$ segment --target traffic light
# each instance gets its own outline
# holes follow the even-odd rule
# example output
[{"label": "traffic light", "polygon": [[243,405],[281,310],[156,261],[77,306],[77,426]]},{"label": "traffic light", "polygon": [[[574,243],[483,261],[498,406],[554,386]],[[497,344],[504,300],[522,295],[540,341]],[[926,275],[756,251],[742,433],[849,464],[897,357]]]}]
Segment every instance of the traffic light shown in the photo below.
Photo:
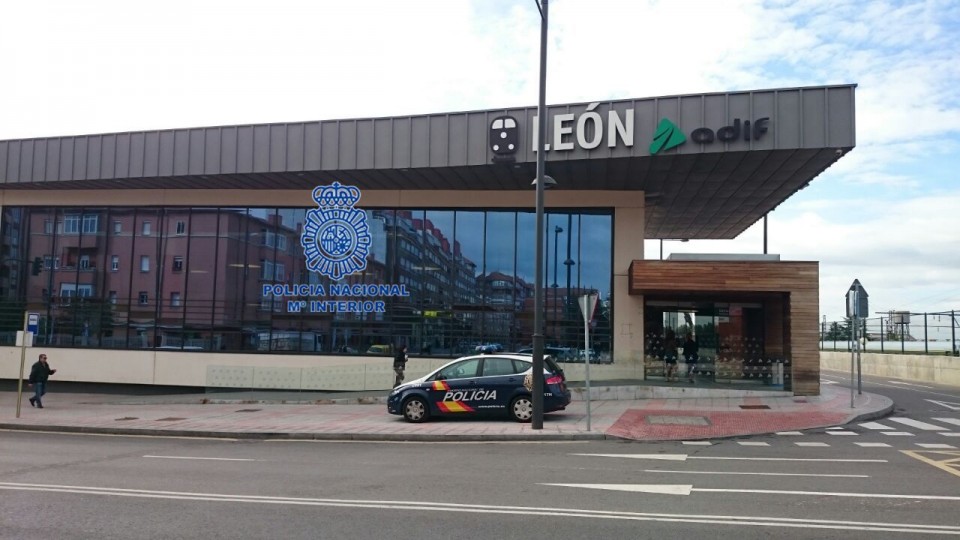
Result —
[{"label": "traffic light", "polygon": [[41,273],[42,263],[42,259],[39,257],[35,257],[31,264],[31,274],[35,276],[39,275]]}]

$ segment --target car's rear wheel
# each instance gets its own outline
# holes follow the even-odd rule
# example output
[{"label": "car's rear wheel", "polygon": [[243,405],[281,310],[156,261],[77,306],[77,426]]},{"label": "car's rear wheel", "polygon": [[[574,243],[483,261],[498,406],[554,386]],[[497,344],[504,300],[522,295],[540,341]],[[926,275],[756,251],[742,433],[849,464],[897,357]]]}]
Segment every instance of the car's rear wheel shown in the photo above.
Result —
[{"label": "car's rear wheel", "polygon": [[519,422],[530,422],[533,415],[533,407],[531,398],[528,396],[520,396],[512,400],[509,411],[513,419]]},{"label": "car's rear wheel", "polygon": [[429,417],[429,411],[428,406],[425,400],[419,397],[413,397],[405,401],[402,407],[403,416],[408,422],[415,423],[420,423],[426,421]]}]

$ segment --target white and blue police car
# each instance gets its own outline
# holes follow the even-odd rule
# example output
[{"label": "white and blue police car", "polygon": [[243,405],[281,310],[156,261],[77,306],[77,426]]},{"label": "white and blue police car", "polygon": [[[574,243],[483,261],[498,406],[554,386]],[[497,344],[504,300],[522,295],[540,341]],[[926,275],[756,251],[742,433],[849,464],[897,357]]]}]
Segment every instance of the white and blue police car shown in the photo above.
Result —
[{"label": "white and blue police car", "polygon": [[[450,415],[489,415],[505,413],[518,422],[529,422],[533,417],[532,390],[532,357],[520,354],[499,353],[467,356],[452,361],[423,377],[405,383],[393,389],[389,395],[387,407],[389,413],[403,416],[407,421],[417,423],[427,421],[431,416]],[[563,371],[550,357],[544,356],[544,412],[562,410],[570,403],[571,397]]]}]

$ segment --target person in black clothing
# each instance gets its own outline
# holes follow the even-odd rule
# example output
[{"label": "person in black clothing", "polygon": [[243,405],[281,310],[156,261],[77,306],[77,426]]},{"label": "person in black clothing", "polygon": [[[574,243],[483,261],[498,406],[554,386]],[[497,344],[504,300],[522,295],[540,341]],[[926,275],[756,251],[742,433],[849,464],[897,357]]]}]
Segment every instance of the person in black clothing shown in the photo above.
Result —
[{"label": "person in black clothing", "polygon": [[46,394],[46,384],[50,375],[54,374],[56,370],[51,368],[47,362],[47,356],[40,353],[38,362],[33,364],[29,378],[28,383],[34,390],[34,397],[29,399],[31,406],[39,408],[44,408],[41,401],[42,396]]},{"label": "person in black clothing", "polygon": [[687,367],[687,375],[689,382],[694,383],[694,374],[696,370],[696,366],[698,359],[698,345],[691,333],[687,333],[685,341],[683,345],[683,353]]},{"label": "person in black clothing", "polygon": [[407,345],[402,345],[398,347],[397,352],[394,358],[393,367],[396,376],[395,381],[394,388],[403,383],[405,366],[408,360],[407,353]]},{"label": "person in black clothing", "polygon": [[676,337],[674,330],[667,330],[664,342],[663,350],[665,366],[665,375],[667,382],[672,382],[677,381],[677,372],[678,350]]}]

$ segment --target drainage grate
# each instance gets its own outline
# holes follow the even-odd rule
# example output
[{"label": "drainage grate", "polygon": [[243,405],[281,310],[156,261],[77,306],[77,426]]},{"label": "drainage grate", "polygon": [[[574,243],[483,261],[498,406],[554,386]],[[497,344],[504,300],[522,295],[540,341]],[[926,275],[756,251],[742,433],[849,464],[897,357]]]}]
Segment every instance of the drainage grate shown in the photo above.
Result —
[{"label": "drainage grate", "polygon": [[241,410],[234,411],[238,413],[258,412],[262,410],[263,409],[241,409]]},{"label": "drainage grate", "polygon": [[187,418],[172,417],[169,417],[165,418],[157,419],[157,421],[181,421],[186,419]]},{"label": "drainage grate", "polygon": [[770,407],[766,405],[740,405],[739,407],[742,409],[770,409]]},{"label": "drainage grate", "polygon": [[700,416],[681,416],[659,415],[649,415],[646,417],[648,424],[665,425],[685,425],[706,426],[711,424],[707,418]]},{"label": "drainage grate", "polygon": [[135,417],[123,417],[115,419],[115,421],[125,421],[136,420],[139,418]]}]

